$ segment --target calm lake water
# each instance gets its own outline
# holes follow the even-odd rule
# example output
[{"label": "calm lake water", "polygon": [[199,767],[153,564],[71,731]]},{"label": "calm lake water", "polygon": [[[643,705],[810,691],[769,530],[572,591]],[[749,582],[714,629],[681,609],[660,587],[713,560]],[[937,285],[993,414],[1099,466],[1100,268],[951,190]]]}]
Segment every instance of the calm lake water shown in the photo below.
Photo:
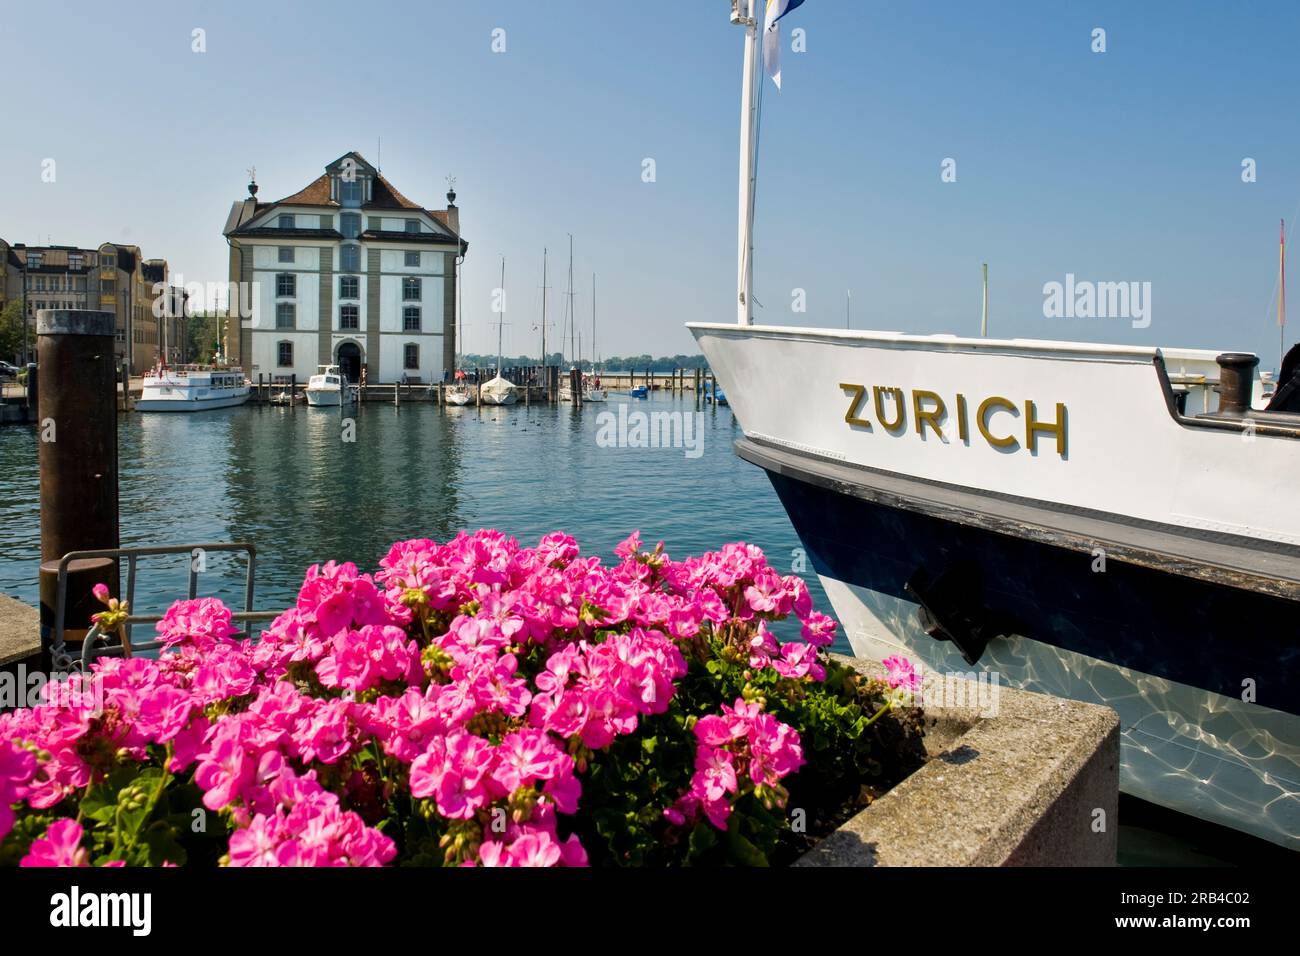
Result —
[{"label": "calm lake water", "polygon": [[[291,605],[308,565],[332,559],[353,561],[363,570],[374,570],[392,541],[414,537],[449,538],[461,529],[496,528],[530,545],[550,531],[563,530],[576,538],[584,551],[612,560],[614,545],[638,528],[649,546],[662,539],[671,555],[684,558],[738,539],[757,544],[780,572],[791,574],[799,542],[763,471],[736,458],[731,447],[740,430],[728,408],[705,407],[693,421],[702,431],[702,455],[689,457],[685,448],[601,447],[597,441],[600,413],[655,411],[695,414],[693,399],[659,394],[639,402],[613,393],[604,405],[440,409],[431,404],[366,404],[340,410],[256,406],[192,414],[142,413],[119,417],[121,538],[123,546],[228,541],[251,541],[258,549],[255,607],[275,610]],[[39,549],[37,434],[30,427],[5,427],[0,439],[0,591],[36,604]],[[142,560],[135,610],[161,610],[185,592],[185,557]],[[241,561],[211,554],[199,590],[236,604],[242,597]],[[804,573],[819,609],[832,613],[815,575]],[[343,441],[345,417],[355,421],[354,442]]]}]

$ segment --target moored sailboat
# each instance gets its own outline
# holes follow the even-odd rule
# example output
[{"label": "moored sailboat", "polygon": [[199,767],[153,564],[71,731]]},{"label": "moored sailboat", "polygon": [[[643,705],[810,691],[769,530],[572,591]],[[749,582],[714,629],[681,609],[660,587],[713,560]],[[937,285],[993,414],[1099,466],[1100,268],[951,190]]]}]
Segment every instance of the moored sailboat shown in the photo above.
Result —
[{"label": "moored sailboat", "polygon": [[518,398],[516,385],[501,375],[502,362],[503,330],[505,307],[504,299],[505,279],[505,260],[502,256],[501,277],[502,302],[498,323],[498,345],[497,368],[495,377],[479,386],[480,401],[484,404],[505,406],[514,405]]}]

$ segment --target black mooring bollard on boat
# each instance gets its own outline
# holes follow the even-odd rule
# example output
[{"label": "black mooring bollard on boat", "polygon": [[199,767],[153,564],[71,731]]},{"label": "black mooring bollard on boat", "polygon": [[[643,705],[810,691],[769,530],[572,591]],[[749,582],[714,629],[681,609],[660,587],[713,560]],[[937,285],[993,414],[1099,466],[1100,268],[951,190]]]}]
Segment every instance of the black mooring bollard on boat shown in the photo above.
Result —
[{"label": "black mooring bollard on boat", "polygon": [[[40,372],[37,427],[40,486],[41,557],[39,584],[42,668],[51,670],[50,652],[57,611],[59,560],[70,551],[119,548],[117,416],[115,357],[115,315],[111,312],[84,310],[38,310],[37,315],[37,350]],[[117,562],[111,558],[75,560],[69,567],[65,603],[65,635],[79,641],[90,626],[90,615],[100,608],[91,591],[96,583],[104,582],[115,596],[120,596]]]}]

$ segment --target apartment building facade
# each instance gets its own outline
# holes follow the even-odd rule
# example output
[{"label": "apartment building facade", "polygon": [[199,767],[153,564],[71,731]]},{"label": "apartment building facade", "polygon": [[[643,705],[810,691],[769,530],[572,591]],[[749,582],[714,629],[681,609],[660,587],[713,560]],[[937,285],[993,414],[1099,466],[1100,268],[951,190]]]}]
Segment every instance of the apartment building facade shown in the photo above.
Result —
[{"label": "apartment building facade", "polygon": [[[177,301],[183,306],[184,298],[167,285],[168,269],[165,259],[143,260],[138,246],[105,242],[94,249],[60,245],[38,246],[0,241],[0,253],[5,261],[3,301],[24,301],[24,313],[30,329],[29,349],[35,355],[34,325],[36,312],[43,309],[86,309],[110,311],[116,314],[116,354],[135,376],[143,374],[160,358],[164,331],[177,335],[183,328],[183,317],[176,317],[166,331],[155,311],[155,302],[161,298],[168,304],[157,309],[174,308]],[[177,337],[173,340],[180,345],[184,339]]]}]

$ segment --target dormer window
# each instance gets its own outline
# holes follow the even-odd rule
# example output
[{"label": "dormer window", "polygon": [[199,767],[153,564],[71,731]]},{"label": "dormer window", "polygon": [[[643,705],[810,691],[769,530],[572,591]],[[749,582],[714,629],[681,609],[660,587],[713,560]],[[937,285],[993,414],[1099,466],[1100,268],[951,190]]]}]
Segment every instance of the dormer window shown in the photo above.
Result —
[{"label": "dormer window", "polygon": [[291,214],[280,214],[278,222],[278,227],[281,229],[295,229],[295,216]]},{"label": "dormer window", "polygon": [[350,180],[340,179],[340,188],[341,202],[345,205],[360,205],[363,197],[363,190],[362,181],[360,177]]},{"label": "dormer window", "polygon": [[27,253],[27,268],[30,270],[38,269],[41,265],[41,254],[37,253]]}]

